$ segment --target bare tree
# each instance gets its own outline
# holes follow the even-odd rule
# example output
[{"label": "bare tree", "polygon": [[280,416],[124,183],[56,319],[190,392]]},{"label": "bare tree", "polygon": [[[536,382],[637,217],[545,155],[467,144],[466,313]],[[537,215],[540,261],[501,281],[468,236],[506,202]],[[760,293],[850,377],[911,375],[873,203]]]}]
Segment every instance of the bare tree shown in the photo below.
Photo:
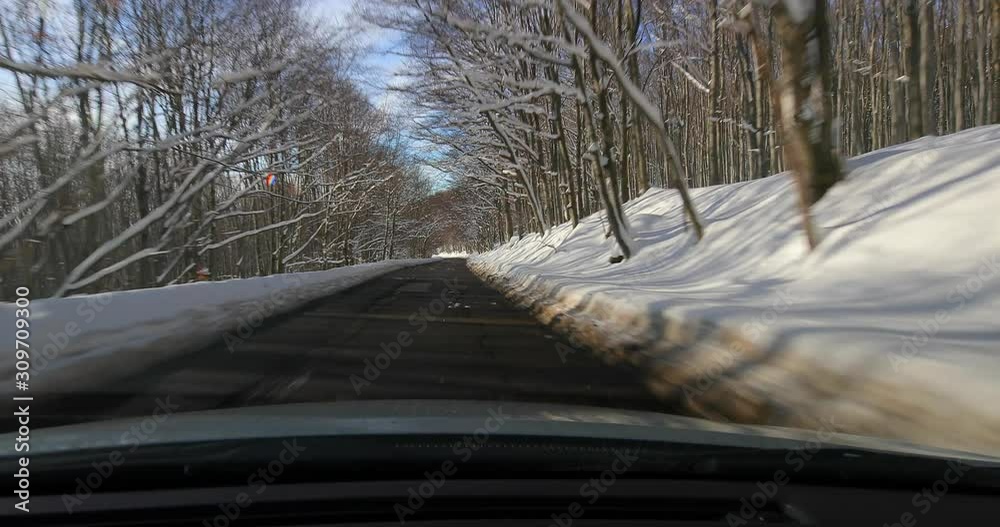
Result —
[{"label": "bare tree", "polygon": [[843,175],[838,153],[834,149],[832,126],[830,48],[829,26],[826,21],[826,0],[806,0],[793,6],[780,2],[774,6],[774,15],[782,50],[781,100],[782,108],[782,128],[786,139],[787,156],[795,174],[804,229],[810,246],[814,247],[820,242],[811,221],[809,208],[820,199]]},{"label": "bare tree", "polygon": [[[414,200],[424,199],[430,191],[403,152],[404,145],[388,141],[394,126],[346,77],[352,53],[336,44],[338,36],[298,17],[299,3],[292,0],[257,0],[252,3],[186,2],[76,2],[44,9],[27,1],[0,16],[0,66],[13,79],[17,108],[1,108],[10,117],[0,123],[0,169],[16,181],[19,191],[0,196],[0,249],[4,256],[0,279],[28,284],[36,293],[53,295],[184,282],[201,276],[230,277],[315,269],[409,254],[413,245],[405,225]],[[374,236],[366,227],[378,221],[384,228]],[[375,204],[366,198],[380,192],[386,199]],[[343,247],[339,258],[331,249]],[[377,250],[364,245],[375,240]]]}]

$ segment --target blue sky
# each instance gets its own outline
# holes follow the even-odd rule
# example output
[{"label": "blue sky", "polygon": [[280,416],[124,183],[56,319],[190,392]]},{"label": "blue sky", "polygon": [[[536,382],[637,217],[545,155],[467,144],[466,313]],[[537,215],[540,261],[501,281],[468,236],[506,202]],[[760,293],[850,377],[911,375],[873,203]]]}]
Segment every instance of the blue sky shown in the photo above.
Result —
[{"label": "blue sky", "polygon": [[304,10],[309,18],[315,20],[325,20],[332,26],[343,29],[354,41],[372,49],[372,54],[366,57],[363,62],[364,77],[361,81],[372,102],[379,106],[387,104],[390,110],[397,101],[395,97],[385,90],[385,86],[397,81],[394,76],[403,66],[402,58],[391,52],[400,45],[400,35],[393,31],[386,30],[366,23],[354,14],[355,0],[308,0]]},{"label": "blue sky", "polygon": [[[309,0],[304,10],[309,18],[315,20],[325,20],[334,27],[343,28],[353,40],[371,49],[372,53],[364,58],[357,79],[373,104],[391,112],[401,110],[399,97],[392,92],[386,90],[386,86],[402,83],[404,79],[394,76],[404,68],[404,59],[393,52],[398,50],[401,43],[401,35],[397,32],[386,30],[366,23],[354,14],[355,0]],[[420,170],[432,181],[435,188],[440,190],[446,188],[449,182],[449,176],[427,165],[423,165]],[[427,145],[419,141],[409,140],[410,147],[415,150],[426,150]]]}]

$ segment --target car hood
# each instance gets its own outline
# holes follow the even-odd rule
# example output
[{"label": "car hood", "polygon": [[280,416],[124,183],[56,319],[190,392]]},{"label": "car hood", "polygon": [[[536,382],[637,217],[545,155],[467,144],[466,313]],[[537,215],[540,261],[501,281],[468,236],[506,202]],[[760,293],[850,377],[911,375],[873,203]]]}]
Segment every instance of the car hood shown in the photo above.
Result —
[{"label": "car hood", "polygon": [[[951,458],[1000,466],[1000,458],[918,445],[896,440],[860,436],[836,432],[834,426],[816,430],[720,423],[703,419],[650,412],[586,406],[457,400],[394,400],[272,405],[180,413],[162,413],[155,416],[119,419],[31,430],[31,451],[33,455],[98,448],[111,448],[141,444],[190,443],[276,437],[384,435],[471,435],[484,429],[497,436],[531,436],[600,438],[770,449],[787,449],[828,447]],[[0,436],[0,456],[9,457],[21,455],[14,450],[16,432]]]}]

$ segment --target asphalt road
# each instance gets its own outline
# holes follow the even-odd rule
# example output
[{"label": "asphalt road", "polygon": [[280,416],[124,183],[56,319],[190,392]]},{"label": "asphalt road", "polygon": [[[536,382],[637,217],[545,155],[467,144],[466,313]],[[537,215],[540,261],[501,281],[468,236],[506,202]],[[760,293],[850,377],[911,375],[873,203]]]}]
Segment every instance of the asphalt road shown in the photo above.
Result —
[{"label": "asphalt road", "polygon": [[116,417],[150,415],[160,401],[169,401],[179,412],[253,405],[371,399],[470,399],[474,400],[548,402],[640,409],[663,409],[632,369],[623,365],[609,366],[585,349],[566,354],[569,345],[477,278],[460,258],[446,260],[393,272],[346,291],[314,302],[293,313],[267,321],[242,342],[220,342],[161,364],[138,375],[106,384],[101,392],[35,402],[31,419],[36,427]]}]

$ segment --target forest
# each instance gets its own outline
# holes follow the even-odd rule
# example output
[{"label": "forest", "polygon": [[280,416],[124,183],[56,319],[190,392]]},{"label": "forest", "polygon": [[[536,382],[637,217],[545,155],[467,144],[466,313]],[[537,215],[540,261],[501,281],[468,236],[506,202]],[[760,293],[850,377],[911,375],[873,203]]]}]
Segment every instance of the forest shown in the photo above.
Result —
[{"label": "forest", "polygon": [[436,220],[426,202],[431,189],[405,148],[396,118],[371,103],[351,76],[359,53],[337,30],[310,23],[298,11],[302,4],[296,0],[76,1],[64,5],[18,0],[0,12],[0,177],[1,250],[0,276],[5,284],[25,285],[38,294],[50,296],[322,269],[429,252]]},{"label": "forest", "polygon": [[608,236],[616,237],[622,258],[630,256],[631,242],[621,204],[653,187],[675,188],[685,200],[690,223],[699,239],[705,229],[685,189],[753,180],[791,169],[796,176],[807,237],[812,247],[821,241],[809,225],[808,208],[847,173],[842,159],[928,135],[941,135],[1000,121],[1000,2],[985,0],[702,0],[517,1],[385,0],[382,6],[368,10],[370,20],[406,33],[413,81],[405,88],[420,111],[417,134],[440,148],[440,164],[472,181],[463,182],[492,199],[493,216],[479,226],[478,249],[513,237],[606,210]]},{"label": "forest", "polygon": [[[390,87],[404,102],[394,111],[371,103],[358,79],[359,60],[369,51],[352,41],[350,29],[330,27],[304,16],[300,0],[76,0],[58,3],[6,0],[0,19],[0,278],[47,297],[323,269],[387,259],[428,256],[439,249],[485,250],[514,237],[600,212],[618,248],[612,262],[636,253],[622,205],[653,187],[673,188],[685,200],[686,227],[698,239],[711,232],[686,189],[754,180],[790,169],[794,175],[806,241],[814,247],[823,239],[810,222],[809,208],[848,173],[845,158],[906,141],[1000,122],[1000,1],[990,0],[380,0],[356,3],[354,17],[402,37],[394,51],[406,64]],[[448,178],[444,186],[427,177],[428,168]]]}]

